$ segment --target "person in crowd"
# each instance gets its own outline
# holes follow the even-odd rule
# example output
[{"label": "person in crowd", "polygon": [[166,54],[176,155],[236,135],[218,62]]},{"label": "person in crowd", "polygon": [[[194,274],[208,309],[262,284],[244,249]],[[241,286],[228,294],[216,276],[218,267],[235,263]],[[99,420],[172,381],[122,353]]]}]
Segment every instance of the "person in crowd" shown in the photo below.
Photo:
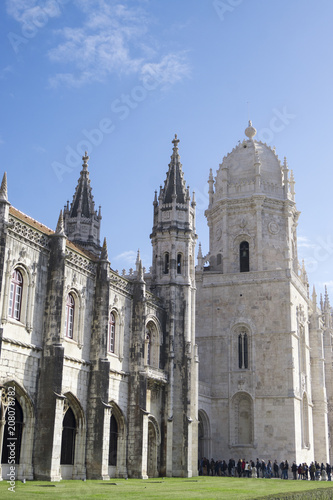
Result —
[{"label": "person in crowd", "polygon": [[266,474],[267,468],[266,464],[264,460],[262,460],[261,463],[262,478],[266,477]]},{"label": "person in crowd", "polygon": [[282,461],[283,466],[282,464],[282,474],[281,479],[288,479],[288,476],[289,464],[287,460],[286,459],[283,463]]},{"label": "person in crowd", "polygon": [[316,460],[315,462],[315,480],[319,480],[320,478],[320,465]]},{"label": "person in crowd", "polygon": [[261,470],[261,464],[258,458],[257,457],[256,462],[257,478],[259,478],[260,468]]},{"label": "person in crowd", "polygon": [[304,478],[304,473],[303,464],[299,464],[298,469],[297,467],[298,478],[299,480]]},{"label": "person in crowd", "polygon": [[327,479],[329,481],[331,481],[331,473],[332,469],[329,463],[326,463],[326,467]]},{"label": "person in crowd", "polygon": [[237,463],[237,469],[238,477],[241,477],[242,475],[242,461],[240,458]]},{"label": "person in crowd", "polygon": [[309,468],[306,462],[304,463],[303,464],[303,469],[304,473],[303,474],[303,478],[304,480],[308,480],[308,472]]},{"label": "person in crowd", "polygon": [[225,460],[223,460],[222,463],[221,468],[222,476],[226,476],[226,472],[228,468],[227,464]]},{"label": "person in crowd", "polygon": [[279,466],[276,459],[275,460],[273,466],[274,478],[279,478]]},{"label": "person in crowd", "polygon": [[215,462],[213,458],[212,458],[210,462],[210,471],[212,476],[214,475],[215,467]]},{"label": "person in crowd", "polygon": [[314,462],[311,462],[310,467],[310,480],[313,480],[314,482],[315,478],[316,468]]},{"label": "person in crowd", "polygon": [[291,470],[293,474],[293,480],[296,480],[297,479],[296,475],[297,477],[297,472],[298,468],[296,463],[294,460],[292,464]]},{"label": "person in crowd", "polygon": [[271,460],[269,460],[267,464],[267,468],[266,475],[267,478],[271,478],[273,474],[272,473],[272,467]]}]

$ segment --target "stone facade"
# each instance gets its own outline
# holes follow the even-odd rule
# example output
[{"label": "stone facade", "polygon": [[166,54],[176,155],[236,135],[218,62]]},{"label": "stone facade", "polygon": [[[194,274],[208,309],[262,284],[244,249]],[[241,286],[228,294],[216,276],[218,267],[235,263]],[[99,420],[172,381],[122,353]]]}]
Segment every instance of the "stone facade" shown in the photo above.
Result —
[{"label": "stone facade", "polygon": [[245,138],[223,161],[215,176],[209,172],[209,204],[206,213],[210,233],[208,254],[203,257],[200,245],[195,268],[195,198],[186,187],[178,150],[179,139],[175,135],[171,159],[164,185],[154,197],[154,217],[151,238],[153,253],[152,266],[147,273],[138,254],[134,270],[121,276],[110,266],[106,241],[100,246],[101,208],[95,210],[88,170],[88,157],[86,153],[72,203],[64,205],[55,232],[9,205],[6,173],[0,187],[0,426],[1,478],[6,479],[11,463],[18,478],[51,480],[92,478],[177,476],[188,477],[198,474],[198,456],[219,459],[234,457],[329,462],[333,436],[332,351],[332,315],[327,293],[318,306],[315,289],[310,297],[305,267],[299,265],[297,253],[297,223],[299,215],[295,202],[294,178],[285,161],[281,164],[274,150],[254,139],[256,131],[250,123]]},{"label": "stone facade", "polygon": [[247,137],[224,158],[214,178],[211,170],[209,178],[209,206],[206,213],[210,234],[208,255],[203,256],[200,248],[196,275],[197,295],[196,341],[198,345],[200,361],[199,384],[199,455],[217,458],[275,459],[309,463],[313,460],[326,463],[330,460],[331,443],[329,429],[331,422],[328,403],[332,401],[331,366],[332,353],[331,314],[328,296],[318,309],[315,290],[310,299],[308,282],[304,266],[300,267],[297,256],[297,222],[299,215],[295,203],[294,178],[285,160],[282,165],[273,149],[254,139],[256,132],[251,122],[245,132]]},{"label": "stone facade", "polygon": [[[51,230],[12,207],[8,201],[6,174],[0,189],[0,287],[1,292],[0,369],[0,424],[1,478],[6,479],[12,463],[17,478],[48,480],[123,477],[147,478],[159,475],[189,477],[197,473],[197,356],[194,341],[195,291],[194,249],[196,238],[194,223],[195,203],[189,200],[189,192],[185,186],[175,138],[172,159],[165,185],[154,205],[153,248],[161,255],[154,261],[152,273],[145,273],[138,253],[135,270],[122,277],[110,267],[106,241],[100,246],[101,209],[95,210],[89,176],[87,153],[83,158],[83,166],[71,204],[67,203],[60,214],[56,231]],[[168,271],[163,266],[165,252],[170,255]],[[7,444],[15,441],[11,456],[6,452]],[[15,429],[15,439],[11,437],[11,424]]]}]

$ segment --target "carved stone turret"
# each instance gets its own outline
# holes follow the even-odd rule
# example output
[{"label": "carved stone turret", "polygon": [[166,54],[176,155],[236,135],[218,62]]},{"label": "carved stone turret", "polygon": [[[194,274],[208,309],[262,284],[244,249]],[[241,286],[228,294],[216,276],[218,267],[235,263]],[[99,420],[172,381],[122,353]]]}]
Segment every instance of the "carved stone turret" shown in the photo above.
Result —
[{"label": "carved stone turret", "polygon": [[95,209],[89,177],[88,164],[89,157],[86,152],[82,158],[83,162],[82,168],[76,189],[70,207],[68,202],[64,209],[64,226],[68,239],[97,255],[101,252],[100,243],[101,208],[98,212]]}]

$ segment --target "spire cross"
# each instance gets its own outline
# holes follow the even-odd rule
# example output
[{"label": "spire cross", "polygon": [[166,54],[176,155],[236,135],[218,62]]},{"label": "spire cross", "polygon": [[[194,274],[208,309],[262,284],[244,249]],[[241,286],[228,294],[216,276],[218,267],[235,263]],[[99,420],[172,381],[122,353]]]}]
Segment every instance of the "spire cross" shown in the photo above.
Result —
[{"label": "spire cross", "polygon": [[85,155],[83,157],[82,155],[83,164],[82,166],[86,168],[88,167],[88,163],[89,157],[87,151],[85,151]]},{"label": "spire cross", "polygon": [[172,141],[172,142],[174,145],[174,149],[178,147],[178,144],[180,141],[177,136],[177,134],[175,134],[175,137]]}]

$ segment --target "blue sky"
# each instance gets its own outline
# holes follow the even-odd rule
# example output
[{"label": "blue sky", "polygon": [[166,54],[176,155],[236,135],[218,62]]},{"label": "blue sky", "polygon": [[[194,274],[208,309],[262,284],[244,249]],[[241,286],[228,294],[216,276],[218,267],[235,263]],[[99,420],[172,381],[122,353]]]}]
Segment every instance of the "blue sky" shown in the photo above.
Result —
[{"label": "blue sky", "polygon": [[151,246],[149,236],[152,226],[154,192],[164,181],[172,149],[171,140],[177,132],[185,179],[197,197],[197,230],[204,254],[208,252],[208,232],[204,215],[208,199],[208,174],[211,167],[214,174],[223,158],[242,139],[249,117],[258,131],[257,137],[275,148],[281,160],[286,156],[290,168],[294,170],[297,207],[301,212],[298,230],[300,259],[305,258],[311,289],[314,283],[318,293],[323,292],[325,283],[333,296],[333,233],[331,221],[332,181],[332,95],[333,3],[329,0],[154,0],[121,1],[91,0],[7,0],[0,3],[1,48],[0,71],[1,102],[0,129],[1,175],[7,170],[9,200],[13,206],[55,230],[60,210],[67,201],[72,199],[81,167],[80,156],[88,148],[90,177],[96,206],[102,205],[102,239],[106,235],[111,266],[120,271],[134,266],[136,251],[140,249],[143,264],[148,268],[151,263]]}]

